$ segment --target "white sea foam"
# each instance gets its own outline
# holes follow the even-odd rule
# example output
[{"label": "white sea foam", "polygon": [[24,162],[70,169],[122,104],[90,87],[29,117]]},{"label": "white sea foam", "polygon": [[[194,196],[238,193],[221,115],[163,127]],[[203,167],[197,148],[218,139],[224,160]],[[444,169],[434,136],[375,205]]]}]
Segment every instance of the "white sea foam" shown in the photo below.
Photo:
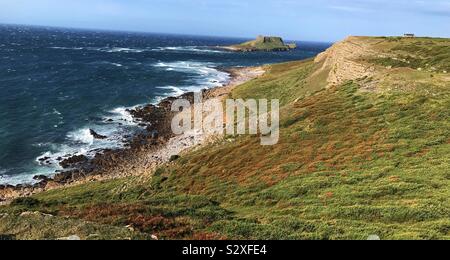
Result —
[{"label": "white sea foam", "polygon": [[215,49],[205,46],[179,46],[175,47],[168,47],[146,48],[140,48],[118,47],[49,47],[50,49],[65,50],[82,50],[97,51],[113,53],[119,52],[130,53],[140,53],[149,51],[164,52],[178,52],[211,53],[228,53],[225,51]]},{"label": "white sea foam", "polygon": [[140,53],[146,51],[145,49],[141,49],[127,48],[116,47],[112,48],[105,48],[101,50],[103,51],[115,53],[113,52],[118,52],[135,53]]},{"label": "white sea foam", "polygon": [[62,114],[62,113],[58,111],[58,110],[54,108],[53,111],[53,113],[59,116],[63,115]]},{"label": "white sea foam", "polygon": [[124,65],[120,63],[118,63],[107,61],[95,61],[97,62],[93,62],[89,64],[96,65],[105,65],[119,67],[123,67]]},{"label": "white sea foam", "polygon": [[90,130],[91,129],[85,128],[72,132],[71,132],[66,136],[72,141],[84,144],[92,145],[94,141],[94,137],[91,135]]},{"label": "white sea foam", "polygon": [[216,68],[217,64],[208,62],[186,61],[180,61],[176,62],[160,62],[155,64],[154,66],[160,68],[164,68],[165,70],[170,72],[173,71],[184,73],[192,74],[195,76],[188,81],[189,85],[184,85],[186,86],[182,87],[188,91],[198,91],[204,88],[209,88],[221,86],[229,81],[230,76],[227,72],[220,71]]},{"label": "white sea foam", "polygon": [[147,49],[135,48],[115,47],[50,47],[51,49],[64,50],[82,50],[97,51],[113,53],[117,52],[134,53],[140,53],[146,51],[150,51]]},{"label": "white sea foam", "polygon": [[128,107],[130,108],[124,107],[119,107],[112,110],[109,112],[112,114],[111,117],[114,121],[119,122],[123,124],[130,125],[136,125],[136,123],[133,117],[128,111],[128,110],[136,108],[138,106],[133,106],[135,107]]},{"label": "white sea foam", "polygon": [[166,96],[179,96],[185,93],[186,91],[186,89],[184,90],[181,88],[173,86],[167,86],[163,87],[156,87],[159,89],[163,89],[172,91],[169,94],[168,92]]},{"label": "white sea foam", "polygon": [[85,49],[87,50],[94,51],[98,51],[112,53],[122,52],[127,53],[140,53],[146,51],[146,49],[133,48],[117,47],[89,47]]},{"label": "white sea foam", "polygon": [[15,175],[9,176],[11,175],[5,175],[5,174],[0,172],[0,185],[10,185],[29,184],[33,184],[37,182],[34,180],[33,179],[34,176],[33,175],[29,175],[21,174]]},{"label": "white sea foam", "polygon": [[50,47],[50,49],[65,50],[82,50],[85,48],[81,47]]},{"label": "white sea foam", "polygon": [[162,52],[166,51],[177,52],[189,52],[208,53],[227,53],[224,51],[212,49],[208,47],[204,46],[179,46],[177,47],[159,47],[151,50],[155,51],[159,51]]}]

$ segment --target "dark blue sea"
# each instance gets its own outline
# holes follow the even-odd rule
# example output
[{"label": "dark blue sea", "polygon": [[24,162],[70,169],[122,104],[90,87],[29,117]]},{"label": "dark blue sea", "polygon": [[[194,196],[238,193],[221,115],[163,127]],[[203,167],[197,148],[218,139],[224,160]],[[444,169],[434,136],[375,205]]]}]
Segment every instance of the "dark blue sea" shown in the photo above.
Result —
[{"label": "dark blue sea", "polygon": [[[91,156],[95,149],[122,147],[124,135],[138,131],[139,127],[125,110],[139,105],[156,102],[165,97],[225,84],[230,76],[220,69],[235,66],[251,66],[310,58],[331,45],[324,43],[298,42],[299,49],[291,52],[267,53],[234,53],[220,50],[210,47],[240,43],[246,39],[167,35],[143,33],[96,31],[22,26],[0,25],[0,184],[32,183],[35,175],[52,175],[58,168],[57,158],[81,153]],[[91,135],[89,129],[93,129],[100,134],[108,136],[107,140],[96,140]],[[48,157],[51,165],[41,165],[40,159]]]}]

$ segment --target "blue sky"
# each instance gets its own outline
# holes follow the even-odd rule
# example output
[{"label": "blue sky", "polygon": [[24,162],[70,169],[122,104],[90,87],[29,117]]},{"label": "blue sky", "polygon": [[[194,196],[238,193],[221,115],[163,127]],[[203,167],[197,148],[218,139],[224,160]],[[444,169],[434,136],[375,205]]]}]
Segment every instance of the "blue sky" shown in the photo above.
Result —
[{"label": "blue sky", "polygon": [[83,28],[122,30],[224,36],[253,37],[259,34],[278,35],[291,40],[335,41],[350,35],[399,35],[409,32],[424,36],[450,37],[450,0],[312,0],[308,1],[298,0],[0,0],[0,23],[28,24]]}]

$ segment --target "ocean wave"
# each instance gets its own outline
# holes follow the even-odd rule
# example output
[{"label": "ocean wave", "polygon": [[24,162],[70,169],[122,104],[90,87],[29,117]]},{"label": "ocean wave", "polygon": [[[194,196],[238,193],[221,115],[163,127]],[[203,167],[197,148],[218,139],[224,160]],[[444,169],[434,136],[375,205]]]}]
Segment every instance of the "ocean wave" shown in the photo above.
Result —
[{"label": "ocean wave", "polygon": [[50,49],[65,50],[82,50],[85,48],[81,47],[50,47]]},{"label": "ocean wave", "polygon": [[122,52],[127,53],[141,53],[145,51],[149,51],[149,49],[136,48],[118,47],[50,47],[50,49],[65,50],[81,50],[96,51],[112,53]]},{"label": "ocean wave", "polygon": [[128,107],[119,107],[112,110],[109,113],[113,115],[109,117],[114,121],[112,122],[120,122],[121,124],[125,124],[131,126],[137,125],[137,123],[133,117],[127,110],[134,109],[140,105],[136,105],[138,106]]},{"label": "ocean wave", "polygon": [[84,144],[91,145],[94,143],[94,136],[90,134],[90,129],[86,128],[85,129],[81,129],[70,133],[67,135],[68,138],[75,142]]},{"label": "ocean wave", "polygon": [[191,74],[194,76],[188,83],[192,84],[183,87],[189,88],[189,91],[198,91],[204,88],[211,88],[221,86],[229,81],[230,77],[229,73],[221,71],[217,69],[217,64],[209,62],[187,61],[180,61],[176,62],[161,62],[154,64],[154,67],[163,68],[167,71],[171,72],[172,71]]},{"label": "ocean wave", "polygon": [[98,51],[111,53],[115,53],[119,52],[128,53],[156,52],[176,52],[211,53],[228,53],[225,51],[215,49],[205,46],[178,46],[176,47],[168,47],[146,48],[141,48],[119,47],[49,47],[50,49],[65,50],[79,50]]},{"label": "ocean wave", "polygon": [[208,53],[227,53],[224,51],[212,49],[210,47],[202,46],[179,46],[177,47],[159,47],[151,50],[155,51],[159,51],[164,52],[164,51],[181,52],[189,52]]},{"label": "ocean wave", "polygon": [[58,109],[53,108],[53,114],[60,116],[62,116],[62,113],[57,110]]},{"label": "ocean wave", "polygon": [[109,66],[121,67],[124,67],[124,65],[120,63],[107,61],[97,61],[95,62],[88,63],[91,65],[98,66],[104,65]]},{"label": "ocean wave", "polygon": [[8,175],[4,174],[8,171],[4,170],[0,170],[0,185],[10,185],[29,184],[33,184],[37,182],[34,180],[33,179],[34,176],[28,175],[21,175],[23,174],[15,175]]},{"label": "ocean wave", "polygon": [[161,89],[170,90],[170,93],[167,93],[166,96],[179,96],[185,93],[186,91],[187,90],[179,87],[171,86],[166,86],[164,87],[156,87],[157,89]]},{"label": "ocean wave", "polygon": [[86,48],[89,50],[93,50],[105,52],[112,53],[120,52],[129,53],[141,53],[147,50],[145,49],[144,49],[126,48],[122,47],[114,47],[110,48]]}]

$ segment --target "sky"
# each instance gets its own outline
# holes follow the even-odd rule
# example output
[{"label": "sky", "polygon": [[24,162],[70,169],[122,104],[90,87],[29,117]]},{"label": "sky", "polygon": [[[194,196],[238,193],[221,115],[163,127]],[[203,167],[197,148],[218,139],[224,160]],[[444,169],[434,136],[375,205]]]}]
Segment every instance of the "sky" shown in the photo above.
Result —
[{"label": "sky", "polygon": [[450,0],[284,0],[0,0],[0,23],[54,26],[61,27],[165,33],[253,38],[257,35],[278,35],[290,40],[321,41],[334,42],[350,35],[385,36],[413,33],[422,36],[443,37],[450,38]]}]

